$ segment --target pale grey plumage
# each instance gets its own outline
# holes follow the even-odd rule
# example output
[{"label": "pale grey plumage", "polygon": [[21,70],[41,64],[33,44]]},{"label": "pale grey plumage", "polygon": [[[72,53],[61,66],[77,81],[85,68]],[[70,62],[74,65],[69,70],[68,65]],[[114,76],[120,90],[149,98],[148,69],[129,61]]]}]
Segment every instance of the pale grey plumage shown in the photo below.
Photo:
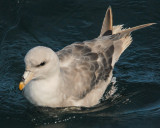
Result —
[{"label": "pale grey plumage", "polygon": [[[45,56],[48,57],[52,55],[55,59],[50,58],[44,67],[46,67],[47,70],[51,69],[50,73],[38,79],[34,78],[30,83],[28,83],[24,89],[24,93],[27,98],[31,102],[36,105],[53,107],[76,106],[84,106],[89,107],[97,104],[104,93],[107,87],[111,80],[112,76],[112,72],[115,64],[118,60],[120,56],[127,47],[131,44],[132,40],[130,33],[135,30],[152,25],[154,23],[142,25],[128,29],[122,29],[122,25],[112,27],[112,12],[110,6],[106,13],[103,23],[100,35],[99,37],[89,41],[85,41],[80,43],[74,43],[70,45],[65,47],[61,50],[55,53],[49,52],[51,53],[43,52],[45,48],[47,50],[45,47],[39,47],[43,55],[36,61],[37,65],[41,65],[41,62],[45,62]],[[34,48],[27,54],[32,53],[30,57],[26,56],[26,66],[27,70],[31,70],[31,72],[44,70],[43,67],[33,68],[28,66],[31,62],[31,57],[33,62],[37,51],[39,54],[38,48]],[[52,67],[46,65],[52,64],[56,63],[57,64]],[[43,93],[43,96],[40,94]]]}]

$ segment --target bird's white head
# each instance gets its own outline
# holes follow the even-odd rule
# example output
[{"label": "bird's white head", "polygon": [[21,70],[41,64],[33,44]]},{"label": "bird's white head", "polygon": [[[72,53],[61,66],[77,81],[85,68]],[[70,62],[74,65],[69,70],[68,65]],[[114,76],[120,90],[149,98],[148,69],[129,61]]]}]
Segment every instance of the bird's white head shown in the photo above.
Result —
[{"label": "bird's white head", "polygon": [[42,46],[37,46],[28,51],[28,52],[25,57],[24,62],[25,60],[25,70],[24,74],[22,78],[22,80],[19,85],[19,89],[22,90],[25,86],[27,84],[32,80],[43,79],[50,77],[48,76],[53,76],[54,73],[57,73],[58,68],[59,64],[59,60],[57,55],[56,54],[52,49]]}]

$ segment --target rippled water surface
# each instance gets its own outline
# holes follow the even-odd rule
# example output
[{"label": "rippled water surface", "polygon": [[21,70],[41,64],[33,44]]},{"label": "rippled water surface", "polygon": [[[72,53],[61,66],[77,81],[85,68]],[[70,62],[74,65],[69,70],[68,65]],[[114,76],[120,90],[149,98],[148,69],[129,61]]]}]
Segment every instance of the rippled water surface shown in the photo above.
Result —
[{"label": "rippled water surface", "polygon": [[[0,127],[5,128],[13,127],[18,128],[33,128],[31,127],[42,128],[103,128],[122,128],[126,127],[133,128],[160,128],[160,42],[160,1],[158,0],[1,0],[0,3]],[[130,27],[150,22],[155,22],[159,24],[134,32],[132,35],[134,40],[131,46],[125,51],[116,65],[114,71],[114,75],[117,79],[116,84],[110,84],[105,93],[106,100],[102,99],[100,104],[91,108],[59,108],[55,109],[39,107],[35,107],[26,100],[18,89],[18,85],[24,70],[24,65],[23,58],[28,50],[35,46],[41,45],[49,47],[56,51],[76,41],[80,41],[92,39],[98,36],[99,34],[103,18],[106,10],[109,5],[111,5],[113,10],[114,20],[114,25],[122,24],[126,27]]]}]

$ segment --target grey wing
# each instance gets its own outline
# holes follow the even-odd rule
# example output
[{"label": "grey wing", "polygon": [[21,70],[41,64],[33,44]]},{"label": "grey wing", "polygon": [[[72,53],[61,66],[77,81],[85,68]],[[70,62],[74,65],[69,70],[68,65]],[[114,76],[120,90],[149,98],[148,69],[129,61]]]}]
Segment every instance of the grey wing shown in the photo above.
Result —
[{"label": "grey wing", "polygon": [[[109,42],[107,46],[103,46],[103,40],[100,44],[96,39],[91,41],[80,43],[75,43],[71,45],[66,47],[60,51],[56,52],[60,60],[60,65],[63,71],[65,76],[66,82],[68,85],[73,87],[73,95],[75,95],[79,97],[83,97],[84,96],[96,86],[101,81],[106,81],[109,76],[109,75],[112,70],[112,58],[114,50],[114,46],[110,43]],[[71,89],[70,92],[71,94]]]}]

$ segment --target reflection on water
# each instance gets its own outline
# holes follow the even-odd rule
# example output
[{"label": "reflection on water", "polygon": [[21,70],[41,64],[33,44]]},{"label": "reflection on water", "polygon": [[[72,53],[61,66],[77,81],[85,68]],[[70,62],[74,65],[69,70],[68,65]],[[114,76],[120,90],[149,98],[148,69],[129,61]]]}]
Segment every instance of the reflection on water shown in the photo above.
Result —
[{"label": "reflection on water", "polygon": [[[43,128],[51,128],[55,127],[59,128],[74,127],[92,128],[107,127],[133,127],[140,128],[159,127],[160,111],[160,84],[159,86],[160,79],[159,75],[160,69],[160,42],[159,37],[160,11],[159,9],[160,1],[156,0],[139,0],[125,0],[121,1],[117,0],[91,0],[60,0],[39,0],[35,1],[31,0],[1,0],[0,3],[0,81],[0,123],[1,127],[9,127],[26,128],[30,127]],[[133,33],[133,44],[125,51],[116,65],[114,71],[114,75],[117,79],[115,84],[110,84],[100,102],[100,104],[90,108],[80,107],[58,108],[50,108],[36,107],[32,105],[26,100],[18,89],[18,84],[21,79],[22,72],[24,71],[24,66],[23,59],[27,51],[33,47],[39,45],[47,46],[56,51],[76,41],[80,41],[92,39],[98,36],[106,9],[110,4],[113,8],[114,20],[114,24],[125,24],[125,27],[130,27],[145,23],[154,22],[159,24],[143,29]]]}]

